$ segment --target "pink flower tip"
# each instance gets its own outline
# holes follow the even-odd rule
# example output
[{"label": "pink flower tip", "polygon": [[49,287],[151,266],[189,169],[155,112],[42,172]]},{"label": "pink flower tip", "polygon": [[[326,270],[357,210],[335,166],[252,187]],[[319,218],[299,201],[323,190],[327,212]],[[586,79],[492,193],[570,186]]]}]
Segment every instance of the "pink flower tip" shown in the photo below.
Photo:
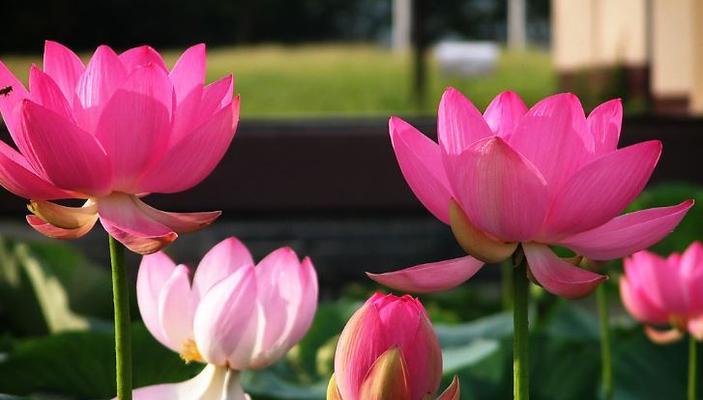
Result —
[{"label": "pink flower tip", "polygon": [[375,293],[351,318],[345,327],[340,337],[335,356],[335,384],[340,398],[346,400],[359,400],[368,395],[370,390],[377,395],[387,390],[405,394],[397,398],[413,400],[436,392],[440,385],[442,364],[440,346],[425,310],[419,300],[409,295],[399,296],[388,294]]},{"label": "pink flower tip", "polygon": [[[30,200],[89,199],[98,205],[97,217],[109,233],[131,249],[143,254],[158,250],[181,233],[201,228],[213,220],[214,213],[164,213],[144,205],[139,198],[151,193],[176,193],[195,186],[212,172],[226,152],[233,137],[239,117],[239,98],[233,99],[232,78],[205,86],[205,47],[201,44],[185,51],[170,71],[157,51],[146,44],[117,55],[108,45],[99,45],[86,66],[71,49],[47,39],[44,51],[43,70],[31,65],[29,90],[0,63],[0,81],[13,89],[0,103],[0,111],[17,150],[8,145],[0,146],[0,185],[17,195]],[[40,221],[31,218],[31,226],[49,237],[73,238],[85,234],[85,227],[68,229],[40,217]]]},{"label": "pink flower tip", "polygon": [[249,252],[238,239],[231,237],[222,241],[207,253],[192,275],[185,266],[177,266],[164,254],[160,252],[143,258],[137,281],[137,298],[144,323],[155,338],[179,354],[187,361],[197,361],[238,370],[263,368],[278,360],[305,335],[311,324],[316,310],[318,289],[316,273],[309,257],[300,262],[292,249],[283,247],[266,257],[255,267]]},{"label": "pink flower tip", "polygon": [[[402,173],[417,198],[434,216],[451,227],[457,241],[469,255],[487,262],[506,260],[518,245],[534,246],[530,266],[534,278],[549,291],[565,297],[577,297],[588,293],[602,281],[601,277],[559,260],[551,254],[550,246],[561,246],[595,261],[618,259],[653,245],[665,237],[681,222],[692,202],[622,214],[644,189],[658,162],[662,151],[662,142],[655,140],[617,149],[623,116],[620,99],[611,100],[595,108],[587,117],[577,96],[572,93],[559,93],[541,100],[528,110],[516,93],[508,91],[500,93],[482,114],[456,88],[448,87],[442,95],[438,113],[438,144],[402,120],[392,116],[389,122],[391,142]],[[428,266],[391,274],[371,275],[372,279],[392,287],[418,291],[445,290],[456,286],[469,271],[454,264],[454,280],[433,278]]]},{"label": "pink flower tip", "polygon": [[[699,242],[694,242],[682,253],[672,253],[666,259],[650,251],[641,251],[632,255],[624,260],[625,273],[620,282],[622,300],[629,313],[637,320],[648,326],[669,325],[672,330],[695,335],[700,334],[698,322],[703,314],[703,297],[699,295],[703,292],[703,245]],[[668,331],[661,331],[647,327],[649,336],[657,342],[665,342],[667,337],[680,337]]]}]

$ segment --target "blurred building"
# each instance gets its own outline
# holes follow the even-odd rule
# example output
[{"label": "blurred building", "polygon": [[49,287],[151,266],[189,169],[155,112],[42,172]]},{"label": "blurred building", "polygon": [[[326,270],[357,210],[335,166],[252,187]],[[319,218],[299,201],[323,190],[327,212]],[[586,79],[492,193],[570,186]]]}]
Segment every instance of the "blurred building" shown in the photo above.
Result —
[{"label": "blurred building", "polygon": [[560,77],[561,86],[567,90],[585,90],[605,92],[620,89],[624,96],[650,104],[654,112],[669,114],[703,115],[703,0],[552,0],[552,41],[554,62]]}]

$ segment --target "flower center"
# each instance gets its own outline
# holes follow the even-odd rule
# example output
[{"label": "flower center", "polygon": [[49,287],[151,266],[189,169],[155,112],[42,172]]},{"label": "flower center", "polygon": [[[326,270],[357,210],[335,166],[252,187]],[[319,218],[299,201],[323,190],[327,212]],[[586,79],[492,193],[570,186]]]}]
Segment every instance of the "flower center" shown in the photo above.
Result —
[{"label": "flower center", "polygon": [[198,362],[202,362],[204,361],[200,353],[194,340],[193,339],[189,339],[184,342],[181,348],[180,356],[186,363],[190,363],[194,361]]},{"label": "flower center", "polygon": [[672,314],[670,317],[670,324],[675,328],[681,332],[684,333],[688,332],[687,331],[687,321],[685,317],[676,314]]}]

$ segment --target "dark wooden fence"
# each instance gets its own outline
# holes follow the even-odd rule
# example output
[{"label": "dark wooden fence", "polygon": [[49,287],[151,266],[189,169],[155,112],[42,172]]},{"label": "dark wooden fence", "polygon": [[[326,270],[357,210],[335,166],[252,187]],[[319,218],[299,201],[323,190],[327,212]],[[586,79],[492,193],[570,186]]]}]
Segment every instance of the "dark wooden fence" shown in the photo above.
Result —
[{"label": "dark wooden fence", "polygon": [[[177,209],[208,208],[221,208],[227,211],[273,212],[278,211],[320,214],[343,212],[379,212],[395,214],[422,212],[421,207],[408,188],[400,173],[390,143],[386,119],[349,120],[243,122],[228,153],[213,174],[199,186],[185,193],[160,197],[154,201],[163,206]],[[654,138],[661,140],[664,146],[663,154],[652,179],[652,183],[671,180],[692,182],[703,184],[703,120],[666,119],[662,118],[634,118],[624,121],[620,147]],[[435,137],[435,119],[421,119],[413,121],[420,130]]]},{"label": "dark wooden fence", "polygon": [[[263,214],[278,213],[304,213],[314,215],[343,213],[376,212],[398,214],[422,212],[421,207],[409,190],[400,173],[391,148],[385,118],[372,119],[336,119],[291,121],[283,120],[242,122],[230,149],[214,172],[201,184],[189,191],[168,196],[154,195],[149,197],[149,202],[161,208],[183,210],[218,208],[226,211],[224,218],[241,217],[243,213]],[[624,121],[620,147],[655,138],[664,143],[663,154],[651,182],[676,180],[703,184],[703,168],[701,162],[703,147],[703,119],[631,118]],[[24,201],[4,191],[0,191],[0,215],[17,215],[22,214]],[[420,119],[413,121],[418,129],[435,138],[435,119]]]}]

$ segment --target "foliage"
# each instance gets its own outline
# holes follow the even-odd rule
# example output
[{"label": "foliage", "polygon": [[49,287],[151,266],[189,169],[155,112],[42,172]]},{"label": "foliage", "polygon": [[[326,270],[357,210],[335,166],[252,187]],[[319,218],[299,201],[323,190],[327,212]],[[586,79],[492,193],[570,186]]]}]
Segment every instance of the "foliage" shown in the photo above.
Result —
[{"label": "foliage", "polygon": [[0,238],[0,322],[11,333],[19,335],[36,335],[77,329],[109,327],[108,323],[102,322],[98,319],[82,316],[74,310],[73,306],[80,312],[100,316],[108,316],[111,303],[109,296],[103,296],[110,291],[109,277],[106,272],[89,265],[82,256],[69,248],[45,243],[34,243],[31,248],[26,244]]},{"label": "foliage", "polygon": [[[58,399],[62,400],[110,398],[114,395],[113,340],[110,325],[104,321],[111,307],[105,272],[89,264],[70,247],[55,242],[23,243],[2,239],[0,245],[0,386],[0,400]],[[493,285],[472,281],[462,287],[446,293],[421,297],[430,312],[443,348],[445,387],[454,374],[460,375],[463,398],[479,400],[511,398],[512,321],[510,313],[500,311],[500,302]],[[598,398],[600,357],[597,319],[593,299],[569,302],[535,291],[531,313],[531,388],[533,398],[539,400],[589,400]],[[330,374],[337,336],[351,314],[374,288],[356,284],[350,286],[339,299],[325,301],[321,304],[310,332],[289,354],[286,359],[268,369],[244,374],[243,384],[256,400],[322,400]],[[617,399],[649,400],[684,397],[686,382],[686,349],[684,343],[662,346],[653,344],[644,335],[641,328],[619,310],[616,281],[608,285],[613,311],[613,341]],[[139,321],[133,327],[136,386],[181,381],[195,375],[203,367],[196,363],[187,365],[175,354],[155,341]],[[679,201],[693,193],[697,199],[703,190],[681,185],[668,185],[649,190],[635,203],[636,207],[647,207]],[[701,237],[697,223],[685,222],[670,239],[657,246],[660,251],[683,248],[692,240]],[[700,211],[694,209],[689,221]],[[52,296],[49,302],[42,296]]]}]

